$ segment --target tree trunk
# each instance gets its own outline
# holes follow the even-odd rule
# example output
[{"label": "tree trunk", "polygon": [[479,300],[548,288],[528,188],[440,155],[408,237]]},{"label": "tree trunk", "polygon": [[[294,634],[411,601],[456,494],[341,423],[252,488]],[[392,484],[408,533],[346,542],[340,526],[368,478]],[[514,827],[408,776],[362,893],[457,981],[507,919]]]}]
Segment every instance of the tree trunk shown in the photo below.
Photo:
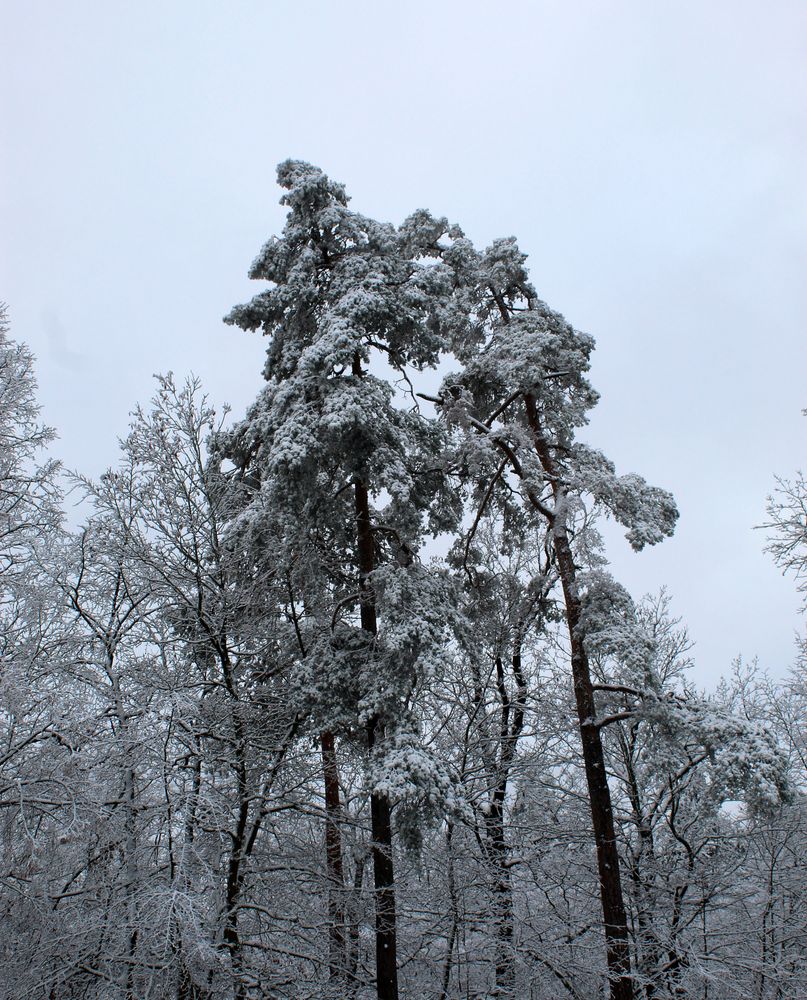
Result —
[{"label": "tree trunk", "polygon": [[230,957],[233,979],[233,993],[235,1000],[245,1000],[246,994],[243,978],[243,960],[241,942],[238,925],[238,907],[243,880],[243,866],[247,852],[247,829],[250,813],[251,797],[248,778],[246,737],[240,712],[239,700],[232,673],[229,657],[225,654],[220,654],[221,666],[226,688],[231,698],[230,708],[233,731],[232,744],[235,760],[232,766],[235,773],[238,799],[238,816],[235,831],[230,833],[231,847],[227,870],[223,941]]},{"label": "tree trunk", "polygon": [[612,807],[602,743],[595,716],[596,709],[589,665],[580,632],[580,605],[576,590],[571,552],[564,530],[560,539],[556,535],[555,544],[560,564],[572,653],[572,672],[597,856],[611,994],[612,1000],[633,1000],[627,921],[621,885],[619,856],[617,849]]},{"label": "tree trunk", "polygon": [[238,925],[238,905],[242,880],[241,868],[246,840],[245,836],[249,810],[249,800],[246,796],[245,787],[246,783],[239,772],[238,778],[240,798],[237,823],[235,832],[231,834],[232,846],[227,872],[225,921],[223,933],[224,944],[230,956],[233,978],[233,987],[235,1000],[245,1000],[243,977],[241,942]]},{"label": "tree trunk", "polygon": [[495,788],[492,795],[490,811],[486,818],[488,841],[488,852],[494,871],[494,900],[493,904],[496,941],[495,996],[512,999],[516,994],[516,969],[514,945],[514,912],[512,880],[505,826],[505,803],[518,740],[523,730],[526,701],[526,686],[521,659],[521,623],[515,633],[511,663],[516,684],[515,700],[508,695],[501,657],[496,657],[495,664],[500,704],[500,744]]},{"label": "tree trunk", "polygon": [[625,905],[622,890],[611,799],[600,732],[596,719],[596,708],[590,668],[581,632],[581,604],[577,586],[575,565],[566,526],[564,490],[548,444],[543,434],[534,397],[529,393],[525,397],[528,422],[533,433],[534,445],[544,471],[552,483],[556,513],[551,522],[553,544],[564,596],[565,614],[570,640],[572,675],[597,857],[611,996],[612,1000],[633,1000],[634,996]]},{"label": "tree trunk", "polygon": [[[371,795],[371,832],[375,898],[376,932],[376,983],[378,1000],[397,1000],[398,995],[396,943],[396,916],[394,874],[392,852],[391,810],[388,797],[374,791]],[[374,637],[377,633],[377,622],[374,598],[367,580],[374,567],[374,554],[367,485],[357,480],[355,484],[355,499],[360,597],[361,626],[365,632]],[[368,752],[371,756],[376,743],[384,737],[383,720],[374,715],[367,724]]]},{"label": "tree trunk", "polygon": [[[329,926],[329,978],[333,984],[350,977],[349,966],[350,962],[346,949],[345,914],[345,891],[341,827],[341,809],[338,770],[333,732],[323,731],[320,735],[320,741],[325,803],[325,844]],[[304,659],[307,654],[296,608],[291,582],[287,581],[291,615],[300,652]]]},{"label": "tree trunk", "polygon": [[636,920],[638,931],[635,963],[642,982],[646,1000],[654,1000],[660,979],[664,974],[662,968],[662,946],[655,929],[656,921],[656,904],[654,888],[655,846],[651,819],[646,815],[633,761],[635,749],[633,741],[629,744],[623,734],[620,738],[620,745],[623,756],[628,794],[639,839],[638,847],[632,852],[629,873],[634,888]]},{"label": "tree trunk", "polygon": [[364,870],[366,858],[356,850],[354,857],[355,864],[350,913],[350,920],[348,928],[347,953],[347,996],[354,997],[359,988],[358,973],[360,947],[359,946],[359,937],[361,913],[361,899],[364,877]]},{"label": "tree trunk", "polygon": [[447,943],[441,983],[441,989],[439,1000],[447,1000],[450,984],[454,949],[460,920],[455,876],[452,844],[454,827],[453,823],[448,822],[447,826],[446,841],[447,867],[447,884],[449,896],[451,923]]},{"label": "tree trunk", "polygon": [[326,810],[325,839],[328,893],[329,934],[329,978],[333,983],[344,979],[346,971],[344,898],[344,879],[341,834],[339,825],[340,815],[340,795],[334,737],[332,732],[324,731],[320,736]]},{"label": "tree trunk", "polygon": [[134,744],[129,725],[130,717],[124,704],[119,675],[114,662],[114,647],[110,645],[107,650],[106,671],[111,681],[114,698],[114,712],[118,722],[118,730],[124,766],[123,771],[124,830],[125,834],[124,858],[127,938],[126,943],[126,959],[123,964],[122,983],[126,1000],[135,1000],[136,994],[135,982],[136,964],[135,957],[138,939],[138,907],[137,903],[138,875],[136,798],[134,759]]},{"label": "tree trunk", "polygon": [[488,851],[492,863],[494,880],[493,907],[496,944],[495,955],[495,996],[512,1000],[515,996],[515,956],[513,947],[514,927],[513,895],[511,873],[508,864],[508,848],[505,836],[503,803],[494,797],[491,814],[485,818],[489,842]]}]

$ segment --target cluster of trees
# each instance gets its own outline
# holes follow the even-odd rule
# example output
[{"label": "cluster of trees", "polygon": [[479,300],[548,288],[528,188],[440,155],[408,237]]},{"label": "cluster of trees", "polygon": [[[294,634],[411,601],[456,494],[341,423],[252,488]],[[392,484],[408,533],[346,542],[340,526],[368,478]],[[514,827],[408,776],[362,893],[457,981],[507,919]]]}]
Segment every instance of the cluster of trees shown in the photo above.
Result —
[{"label": "cluster of trees", "polygon": [[[135,410],[118,466],[96,481],[73,476],[88,515],[81,531],[68,531],[61,516],[61,471],[41,457],[52,436],[38,421],[31,355],[1,330],[0,371],[0,996],[25,1000],[397,998],[784,998],[807,994],[805,774],[807,705],[803,658],[783,684],[739,662],[716,695],[700,695],[687,677],[689,639],[662,594],[636,603],[608,573],[596,524],[603,515],[619,520],[636,550],[672,534],[677,515],[672,496],[635,475],[619,476],[606,456],[576,438],[598,396],[586,379],[593,342],[538,299],[512,238],[479,252],[457,227],[420,210],[396,228],[350,211],[344,189],[309,164],[289,161],[277,171],[289,212],[283,235],[265,245],[250,272],[267,286],[227,321],[269,335],[264,389],[239,423],[216,411],[197,382],[160,378],[151,406]],[[805,580],[805,483],[785,483],[770,508],[772,554]]]}]

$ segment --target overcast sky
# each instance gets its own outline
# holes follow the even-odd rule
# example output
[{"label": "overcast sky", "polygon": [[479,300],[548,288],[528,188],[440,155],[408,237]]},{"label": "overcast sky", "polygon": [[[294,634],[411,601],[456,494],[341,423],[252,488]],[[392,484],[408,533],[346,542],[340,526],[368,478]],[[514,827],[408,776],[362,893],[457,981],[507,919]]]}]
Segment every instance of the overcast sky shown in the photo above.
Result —
[{"label": "overcast sky", "polygon": [[636,596],[666,584],[695,641],[699,680],[710,684],[740,652],[782,675],[793,658],[793,631],[803,626],[792,580],[783,580],[762,549],[765,498],[778,475],[805,466],[807,387],[807,3],[793,2],[445,2],[201,2],[197,0],[1,0],[0,79],[2,92],[0,297],[9,304],[13,334],[35,349],[45,418],[59,430],[58,455],[70,466],[95,476],[113,461],[132,406],[151,397],[154,371],[197,372],[216,401],[228,400],[239,415],[256,392],[265,343],[220,323],[223,313],[258,290],[245,274],[260,245],[284,223],[273,172],[287,156],[313,161],[347,186],[357,211],[397,223],[418,206],[446,215],[479,243],[514,233],[529,256],[533,280],[543,298],[598,340],[592,379],[603,396],[587,436],[618,464],[674,491],[682,513],[676,538],[636,556],[616,533],[608,540],[614,571]]}]

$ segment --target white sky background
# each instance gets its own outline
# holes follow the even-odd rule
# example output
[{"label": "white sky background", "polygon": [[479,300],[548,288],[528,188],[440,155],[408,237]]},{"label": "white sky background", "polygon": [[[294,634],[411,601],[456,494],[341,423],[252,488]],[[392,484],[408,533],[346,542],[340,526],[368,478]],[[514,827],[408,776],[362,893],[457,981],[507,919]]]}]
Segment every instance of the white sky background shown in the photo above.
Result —
[{"label": "white sky background", "polygon": [[0,4],[0,253],[0,297],[9,303],[13,334],[36,351],[44,416],[60,433],[57,452],[67,465],[95,476],[113,462],[133,404],[150,399],[154,371],[197,372],[216,401],[229,400],[238,416],[259,388],[264,342],[221,324],[221,315],[259,290],[245,272],[264,240],[283,226],[273,168],[289,155],[314,162],[348,186],[356,210],[397,223],[419,206],[457,221],[478,244],[514,233],[530,257],[532,279],[542,297],[598,340],[592,377],[603,398],[586,436],[618,464],[674,491],[682,513],[676,538],[638,556],[609,532],[613,571],[637,595],[666,583],[696,642],[697,679],[710,684],[739,652],[782,674],[793,657],[793,630],[802,626],[792,580],[783,580],[762,549],[765,499],[775,479],[805,465],[807,386],[807,4],[800,2],[499,2],[341,2],[3,0]]}]

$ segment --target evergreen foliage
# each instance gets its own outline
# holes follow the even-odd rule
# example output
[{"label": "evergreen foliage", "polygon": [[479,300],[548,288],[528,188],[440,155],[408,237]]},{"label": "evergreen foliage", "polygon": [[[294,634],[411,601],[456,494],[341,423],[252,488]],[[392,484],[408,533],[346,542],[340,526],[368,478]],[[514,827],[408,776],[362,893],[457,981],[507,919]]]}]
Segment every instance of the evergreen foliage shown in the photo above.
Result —
[{"label": "evergreen foliage", "polygon": [[[781,685],[740,660],[716,694],[698,692],[690,678],[689,640],[666,595],[636,601],[610,574],[597,524],[613,517],[637,551],[671,536],[679,514],[671,494],[634,474],[618,474],[612,461],[581,438],[598,395],[587,378],[595,342],[539,300],[514,238],[477,250],[458,227],[421,209],[396,227],[352,211],[344,188],[311,164],[288,160],[277,169],[288,219],[281,235],[266,242],[249,271],[262,289],[225,321],[268,338],[263,388],[241,420],[215,409],[197,380],[159,376],[151,406],[135,408],[118,465],[97,480],[71,476],[88,516],[75,532],[62,519],[59,465],[43,457],[54,433],[40,424],[31,354],[0,325],[0,601],[0,998],[20,1000],[218,1000],[459,997],[768,1000],[807,995],[805,780],[807,709],[803,646],[791,679]],[[801,477],[782,481],[768,508],[771,554],[802,590],[805,576],[805,489]]]}]

